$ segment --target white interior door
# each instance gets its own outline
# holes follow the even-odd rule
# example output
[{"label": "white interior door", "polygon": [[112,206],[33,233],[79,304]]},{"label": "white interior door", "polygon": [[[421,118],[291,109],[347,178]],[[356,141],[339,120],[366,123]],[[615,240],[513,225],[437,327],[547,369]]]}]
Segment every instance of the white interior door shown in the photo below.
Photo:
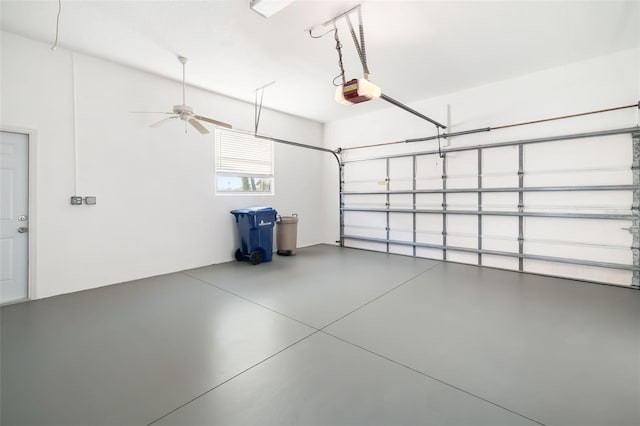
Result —
[{"label": "white interior door", "polygon": [[0,247],[0,304],[28,298],[28,145],[29,141],[28,135],[1,131],[0,137],[1,176],[0,183],[0,220],[1,224]]}]

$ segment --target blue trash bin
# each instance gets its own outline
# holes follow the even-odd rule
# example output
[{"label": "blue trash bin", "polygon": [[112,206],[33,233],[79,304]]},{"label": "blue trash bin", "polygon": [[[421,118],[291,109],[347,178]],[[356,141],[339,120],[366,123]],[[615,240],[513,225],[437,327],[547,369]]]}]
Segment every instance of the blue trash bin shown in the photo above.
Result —
[{"label": "blue trash bin", "polygon": [[268,262],[272,260],[273,240],[273,229],[276,222],[277,211],[271,207],[254,207],[252,208],[232,210],[238,228],[240,239],[240,248],[236,250],[235,255],[236,261],[249,260],[251,264],[256,265],[263,262]]}]

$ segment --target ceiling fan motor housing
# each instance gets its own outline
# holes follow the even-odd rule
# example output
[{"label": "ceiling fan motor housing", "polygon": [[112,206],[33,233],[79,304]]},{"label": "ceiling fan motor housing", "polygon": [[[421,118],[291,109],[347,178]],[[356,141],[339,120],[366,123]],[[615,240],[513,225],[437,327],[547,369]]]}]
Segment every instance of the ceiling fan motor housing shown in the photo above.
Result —
[{"label": "ceiling fan motor housing", "polygon": [[193,108],[187,105],[181,104],[183,105],[177,105],[173,106],[173,112],[177,114],[186,113],[194,114],[193,109]]}]

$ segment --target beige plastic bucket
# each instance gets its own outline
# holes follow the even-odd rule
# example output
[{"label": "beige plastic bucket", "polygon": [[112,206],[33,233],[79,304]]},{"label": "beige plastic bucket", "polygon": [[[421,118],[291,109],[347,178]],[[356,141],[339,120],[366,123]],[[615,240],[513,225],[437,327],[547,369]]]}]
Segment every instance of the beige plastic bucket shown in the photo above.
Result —
[{"label": "beige plastic bucket", "polygon": [[297,228],[298,218],[296,213],[291,216],[278,216],[276,231],[277,254],[284,256],[291,256],[296,254],[297,238]]}]

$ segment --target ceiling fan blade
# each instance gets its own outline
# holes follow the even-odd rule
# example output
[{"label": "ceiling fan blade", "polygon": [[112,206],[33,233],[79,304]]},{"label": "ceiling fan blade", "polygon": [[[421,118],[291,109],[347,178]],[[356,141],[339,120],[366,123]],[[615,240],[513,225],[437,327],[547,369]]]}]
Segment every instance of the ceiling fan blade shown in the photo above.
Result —
[{"label": "ceiling fan blade", "polygon": [[226,123],[203,116],[195,115],[195,118],[215,125],[221,127],[232,129],[232,127],[230,124]]},{"label": "ceiling fan blade", "polygon": [[166,123],[171,120],[176,119],[178,118],[177,114],[176,116],[169,117],[159,121],[149,126],[155,128],[156,128]]},{"label": "ceiling fan blade", "polygon": [[202,134],[208,134],[209,132],[203,125],[193,118],[191,118],[187,121]]}]

